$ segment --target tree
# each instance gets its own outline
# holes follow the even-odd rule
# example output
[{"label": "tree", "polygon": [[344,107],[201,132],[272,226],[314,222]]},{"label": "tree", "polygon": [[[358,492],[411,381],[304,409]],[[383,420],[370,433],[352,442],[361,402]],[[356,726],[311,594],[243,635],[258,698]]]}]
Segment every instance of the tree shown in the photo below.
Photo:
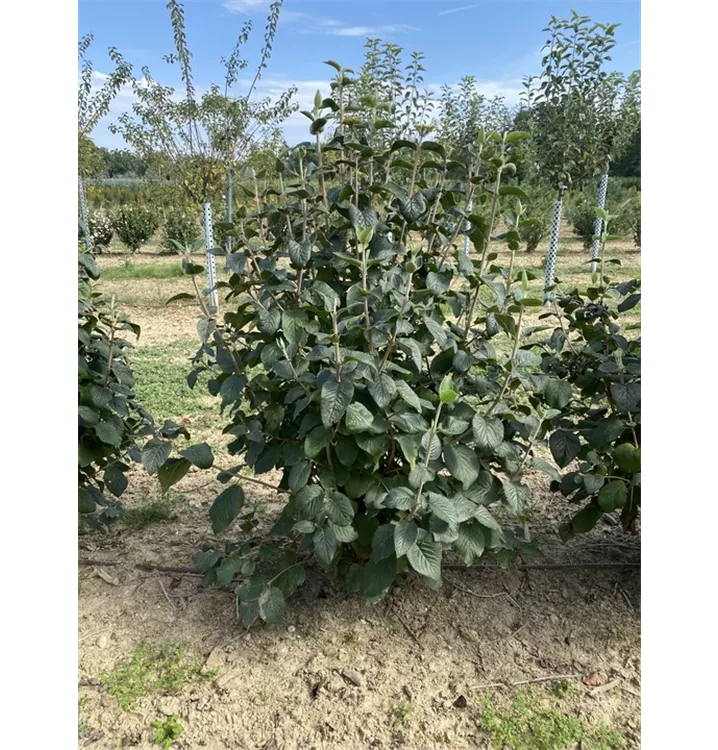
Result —
[{"label": "tree", "polygon": [[605,112],[605,94],[609,86],[603,64],[610,59],[609,52],[615,45],[615,30],[619,24],[593,24],[590,18],[572,11],[572,18],[563,20],[552,17],[546,30],[551,34],[544,47],[543,70],[539,77],[530,77],[525,80],[525,104],[532,111],[531,129],[540,178],[557,192],[552,231],[546,266],[545,288],[548,296],[555,282],[555,267],[564,188],[594,176],[605,165],[607,140],[603,116]]}]

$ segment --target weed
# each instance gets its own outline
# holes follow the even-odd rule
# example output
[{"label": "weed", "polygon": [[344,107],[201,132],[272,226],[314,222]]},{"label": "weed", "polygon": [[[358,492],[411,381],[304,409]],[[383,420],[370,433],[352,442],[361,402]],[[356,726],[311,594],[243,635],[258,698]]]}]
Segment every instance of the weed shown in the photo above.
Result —
[{"label": "weed", "polygon": [[164,750],[168,750],[178,737],[183,733],[184,729],[180,723],[177,714],[172,714],[169,718],[162,720],[158,720],[152,723],[152,727],[155,731],[154,744],[159,745]]},{"label": "weed", "polygon": [[569,680],[558,680],[552,685],[551,691],[557,698],[568,698],[572,696],[574,692],[574,684]]},{"label": "weed", "polygon": [[151,501],[135,507],[126,510],[123,519],[124,523],[134,529],[143,529],[150,525],[163,522],[171,519],[173,508],[171,503],[165,499]]},{"label": "weed", "polygon": [[118,702],[123,710],[127,710],[141,698],[151,694],[163,694],[177,691],[185,685],[194,684],[208,680],[214,676],[213,672],[203,673],[201,664],[186,661],[184,652],[180,647],[174,646],[153,647],[146,645],[140,645],[133,652],[129,661],[119,664],[112,672],[100,674],[100,682]]},{"label": "weed", "polygon": [[547,705],[545,690],[515,690],[510,696],[487,695],[482,701],[476,721],[479,728],[491,736],[491,747],[495,750],[510,748],[514,750],[572,750],[580,741],[584,750],[619,750],[625,747],[625,741],[621,733],[601,725],[594,727],[586,726],[579,717],[568,714],[563,706],[558,708]]},{"label": "weed", "polygon": [[395,725],[402,725],[410,715],[414,712],[414,706],[410,703],[404,703],[392,707],[391,712]]}]

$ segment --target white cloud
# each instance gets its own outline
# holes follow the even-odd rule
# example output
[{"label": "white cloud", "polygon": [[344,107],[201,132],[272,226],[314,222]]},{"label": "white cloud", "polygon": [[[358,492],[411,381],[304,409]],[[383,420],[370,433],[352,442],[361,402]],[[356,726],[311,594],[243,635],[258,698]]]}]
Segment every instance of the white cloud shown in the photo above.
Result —
[{"label": "white cloud", "polygon": [[445,10],[446,11],[441,11],[437,14],[440,16],[451,14],[468,10],[473,9],[478,7],[478,4],[471,4],[473,5],[462,6]]},{"label": "white cloud", "polygon": [[[342,21],[332,18],[314,16],[304,12],[289,10],[282,8],[279,19],[280,24],[292,24],[298,28],[299,33],[306,34],[316,34],[345,37],[378,36],[417,31],[416,27],[404,24],[358,25],[349,25]],[[240,13],[246,15],[257,13],[267,14],[270,6],[269,0],[224,0],[223,7],[231,13]]]}]

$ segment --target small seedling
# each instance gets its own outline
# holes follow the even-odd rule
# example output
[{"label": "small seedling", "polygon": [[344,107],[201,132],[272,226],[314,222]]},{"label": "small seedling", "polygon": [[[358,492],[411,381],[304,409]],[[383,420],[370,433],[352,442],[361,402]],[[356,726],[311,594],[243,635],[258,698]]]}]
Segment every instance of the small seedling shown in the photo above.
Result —
[{"label": "small seedling", "polygon": [[177,714],[172,714],[169,718],[162,720],[158,720],[152,723],[152,727],[155,731],[154,740],[154,744],[158,745],[164,750],[168,750],[184,731],[183,727],[180,723]]},{"label": "small seedling", "polygon": [[393,707],[391,710],[395,725],[402,725],[410,715],[414,712],[414,706],[410,703],[404,703]]}]

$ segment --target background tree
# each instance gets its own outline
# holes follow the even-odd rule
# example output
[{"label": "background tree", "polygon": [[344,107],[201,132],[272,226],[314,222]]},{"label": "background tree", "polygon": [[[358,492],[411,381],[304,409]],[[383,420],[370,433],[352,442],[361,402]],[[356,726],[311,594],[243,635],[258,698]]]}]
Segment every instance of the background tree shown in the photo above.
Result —
[{"label": "background tree", "polygon": [[88,225],[88,216],[83,177],[93,173],[102,164],[101,155],[90,139],[90,134],[99,122],[109,111],[110,105],[124,84],[131,80],[132,68],[114,47],[108,49],[108,54],[115,67],[98,90],[93,87],[93,66],[91,61],[85,57],[93,39],[92,33],[81,38],[78,47],[78,58],[81,63],[80,82],[78,89],[78,186],[80,209],[80,221],[85,238],[86,249],[90,249],[92,241]]},{"label": "background tree", "polygon": [[532,113],[531,128],[540,179],[556,191],[551,237],[546,265],[545,285],[548,291],[555,283],[555,267],[564,191],[566,187],[594,176],[605,163],[605,151],[602,124],[601,92],[605,91],[607,73],[603,70],[604,63],[611,59],[608,53],[615,45],[614,35],[617,24],[594,24],[590,18],[572,11],[572,18],[564,20],[552,17],[546,30],[551,34],[544,47],[543,70],[539,77],[530,77],[525,80],[525,103]]}]

